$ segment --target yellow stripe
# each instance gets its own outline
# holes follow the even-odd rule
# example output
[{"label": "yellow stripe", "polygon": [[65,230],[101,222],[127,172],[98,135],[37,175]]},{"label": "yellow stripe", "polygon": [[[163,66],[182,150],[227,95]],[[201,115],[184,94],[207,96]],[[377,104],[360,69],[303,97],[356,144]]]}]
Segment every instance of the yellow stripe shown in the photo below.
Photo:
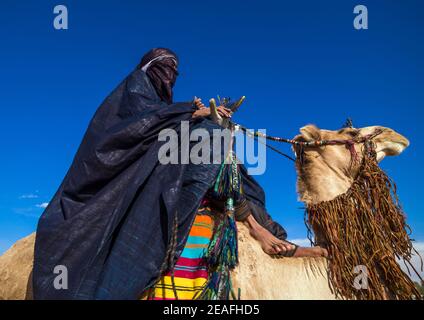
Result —
[{"label": "yellow stripe", "polygon": [[[207,279],[203,278],[188,279],[175,277],[174,279],[177,293],[179,299],[193,299],[195,296],[207,282]],[[156,286],[155,291],[155,296],[162,298],[171,298],[175,299],[174,292],[172,288],[172,281],[170,276],[164,276],[159,282]],[[183,287],[187,288],[187,291],[179,288]],[[167,288],[162,287],[166,286]]]},{"label": "yellow stripe", "polygon": [[[206,283],[207,279],[201,277],[193,279],[174,277],[175,285],[178,286],[182,286],[191,288],[204,285]],[[165,276],[159,281],[158,285],[172,285],[172,281],[170,276]]]}]

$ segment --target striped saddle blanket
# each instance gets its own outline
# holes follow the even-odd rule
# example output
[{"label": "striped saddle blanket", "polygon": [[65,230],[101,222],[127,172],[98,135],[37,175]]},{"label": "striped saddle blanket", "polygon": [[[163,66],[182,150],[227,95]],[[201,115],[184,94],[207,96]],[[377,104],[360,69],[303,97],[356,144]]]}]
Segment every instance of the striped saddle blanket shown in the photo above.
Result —
[{"label": "striped saddle blanket", "polygon": [[173,286],[171,272],[164,274],[151,290],[155,290],[149,299],[158,300],[190,300],[195,299],[201,294],[207,283],[208,279],[208,269],[205,257],[205,253],[213,236],[214,224],[210,207],[201,206],[198,210],[194,222],[192,226],[186,243],[182,253],[177,261],[173,271],[174,275],[174,289]]}]

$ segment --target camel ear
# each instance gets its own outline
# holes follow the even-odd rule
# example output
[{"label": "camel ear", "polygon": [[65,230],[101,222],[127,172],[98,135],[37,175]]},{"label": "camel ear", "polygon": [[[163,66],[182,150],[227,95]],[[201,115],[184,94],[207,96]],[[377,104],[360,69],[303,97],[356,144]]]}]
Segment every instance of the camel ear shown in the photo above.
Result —
[{"label": "camel ear", "polygon": [[310,125],[305,126],[300,129],[301,134],[305,141],[310,141],[321,140],[321,133],[319,128],[314,125],[310,124]]}]

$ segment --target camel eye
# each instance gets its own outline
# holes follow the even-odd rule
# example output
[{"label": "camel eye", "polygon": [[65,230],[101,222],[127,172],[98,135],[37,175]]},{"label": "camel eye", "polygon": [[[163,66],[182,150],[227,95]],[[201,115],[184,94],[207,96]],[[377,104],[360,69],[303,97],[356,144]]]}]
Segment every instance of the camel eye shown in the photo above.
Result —
[{"label": "camel eye", "polygon": [[357,130],[353,130],[346,132],[346,133],[352,137],[357,137],[359,135],[359,131]]},{"label": "camel eye", "polygon": [[359,134],[359,130],[347,128],[348,129],[342,129],[337,133],[341,134],[345,134],[348,135],[353,138],[358,136]]}]

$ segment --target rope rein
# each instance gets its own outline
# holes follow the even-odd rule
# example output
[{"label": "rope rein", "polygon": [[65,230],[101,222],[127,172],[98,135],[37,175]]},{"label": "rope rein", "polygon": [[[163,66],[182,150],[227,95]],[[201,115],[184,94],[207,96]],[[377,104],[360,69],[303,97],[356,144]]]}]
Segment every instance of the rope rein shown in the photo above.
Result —
[{"label": "rope rein", "polygon": [[349,139],[320,140],[308,141],[300,141],[292,139],[270,136],[258,131],[251,131],[245,127],[235,123],[231,123],[231,126],[236,130],[240,130],[245,133],[245,134],[254,138],[260,143],[265,144],[267,147],[292,161],[297,161],[292,157],[272,146],[268,144],[257,139],[258,138],[263,138],[267,140],[291,144],[292,146],[297,147],[301,150],[308,147],[320,147],[324,146],[345,145],[351,152],[353,156],[356,152],[354,150],[354,145],[357,143],[364,143],[372,139],[381,134],[383,130],[378,128],[373,132],[367,135],[355,138]]}]

